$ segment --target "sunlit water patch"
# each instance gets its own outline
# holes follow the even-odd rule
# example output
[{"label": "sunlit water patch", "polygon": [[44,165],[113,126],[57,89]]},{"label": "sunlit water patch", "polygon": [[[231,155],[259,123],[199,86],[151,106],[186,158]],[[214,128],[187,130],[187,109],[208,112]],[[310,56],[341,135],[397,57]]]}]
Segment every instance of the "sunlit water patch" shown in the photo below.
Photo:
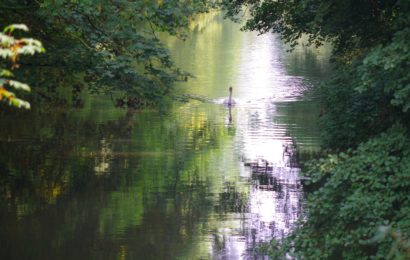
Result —
[{"label": "sunlit water patch", "polygon": [[[295,61],[291,55],[307,55],[306,50],[311,54],[311,49],[300,48],[293,54],[286,53],[287,48],[276,35],[257,36],[251,32],[241,37],[241,45],[232,38],[225,42],[222,35],[220,40],[207,45],[209,52],[194,48],[202,60],[185,60],[181,63],[188,69],[201,65],[214,64],[218,74],[205,74],[200,71],[195,70],[200,76],[191,83],[188,91],[205,95],[212,98],[213,104],[204,104],[201,109],[224,119],[213,123],[223,123],[225,128],[231,131],[232,138],[221,147],[219,157],[208,163],[219,166],[215,173],[223,176],[214,196],[218,197],[215,208],[216,212],[209,217],[208,221],[217,227],[203,232],[203,243],[208,243],[208,257],[215,259],[243,259],[266,258],[256,250],[261,244],[269,242],[273,238],[279,239],[287,235],[303,210],[303,190],[300,178],[300,153],[314,153],[319,147],[317,127],[317,109],[311,91],[323,75],[318,71],[313,76],[307,73],[314,71],[314,66],[322,68],[323,59],[316,60],[316,65],[310,56],[309,64],[302,65],[299,58],[297,68],[292,67]],[[216,65],[211,53],[213,49],[219,47],[224,43],[229,50],[220,53]],[[224,103],[228,96],[228,89],[233,86],[233,97],[236,101],[234,106],[227,107]],[[229,72],[224,75],[219,74],[225,70]],[[214,105],[220,106],[216,113]],[[231,172],[230,177],[226,176],[226,172]],[[192,44],[188,42],[183,48]],[[226,157],[230,158],[228,164]]]}]

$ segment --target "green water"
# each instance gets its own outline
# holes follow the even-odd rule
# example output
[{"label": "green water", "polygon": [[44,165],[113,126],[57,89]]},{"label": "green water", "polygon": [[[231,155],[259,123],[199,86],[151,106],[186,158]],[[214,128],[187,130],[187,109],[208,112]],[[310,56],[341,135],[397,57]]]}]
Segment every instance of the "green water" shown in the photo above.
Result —
[{"label": "green water", "polygon": [[[0,259],[235,259],[264,258],[256,249],[260,243],[285,236],[303,209],[303,195],[295,149],[301,154],[315,153],[320,144],[317,122],[318,109],[315,99],[314,87],[325,77],[329,69],[327,48],[316,50],[300,46],[292,53],[285,52],[287,48],[276,35],[257,36],[254,32],[239,32],[239,26],[215,16],[209,16],[205,26],[196,26],[186,42],[164,38],[178,65],[197,77],[177,87],[178,93],[205,96],[210,102],[192,100],[186,103],[177,103],[161,112],[157,110],[135,111],[114,108],[110,100],[102,97],[88,97],[82,109],[43,107],[19,113],[12,117],[2,114],[0,133]],[[234,108],[224,107],[223,100],[228,96],[228,86],[233,86]]]}]

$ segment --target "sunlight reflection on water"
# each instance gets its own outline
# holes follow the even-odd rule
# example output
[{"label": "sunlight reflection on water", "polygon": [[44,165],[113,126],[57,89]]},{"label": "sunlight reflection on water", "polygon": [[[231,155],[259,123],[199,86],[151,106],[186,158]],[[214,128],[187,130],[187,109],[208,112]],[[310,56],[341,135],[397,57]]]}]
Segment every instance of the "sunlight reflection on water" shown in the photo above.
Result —
[{"label": "sunlight reflection on water", "polygon": [[[287,235],[302,212],[303,199],[303,190],[300,178],[299,155],[298,150],[313,151],[318,148],[319,139],[317,133],[315,110],[310,107],[311,97],[306,95],[315,83],[308,77],[300,76],[308,73],[309,69],[301,73],[289,73],[289,68],[285,67],[290,61],[284,45],[276,35],[270,34],[258,36],[254,33],[248,33],[243,38],[240,45],[232,44],[232,48],[225,49],[209,45],[207,50],[217,49],[220,61],[236,61],[215,63],[212,51],[204,51],[199,60],[195,60],[195,55],[188,67],[207,68],[202,76],[202,69],[193,73],[200,74],[190,85],[190,91],[210,97],[214,103],[197,105],[195,109],[207,111],[207,115],[215,114],[212,124],[220,124],[217,118],[222,114],[224,127],[233,135],[231,141],[224,143],[219,156],[210,163],[220,178],[222,190],[212,190],[217,198],[215,213],[206,220],[213,228],[205,230],[199,244],[208,243],[208,256],[202,258],[223,259],[264,259],[268,257],[257,250],[261,243],[267,243],[273,238],[280,239]],[[229,107],[223,105],[228,93],[229,86],[233,86],[233,97],[236,102],[235,106]],[[298,50],[296,55],[303,56],[305,50]],[[209,64],[214,64],[214,71],[209,71]],[[223,70],[231,73],[222,74]]]},{"label": "sunlight reflection on water", "polygon": [[[283,62],[283,47],[275,35],[265,35],[257,37],[251,37],[242,49],[239,72],[234,84],[234,96],[237,102],[236,106],[231,109],[233,114],[233,120],[225,120],[227,127],[235,126],[236,131],[233,147],[246,167],[241,177],[250,183],[248,194],[249,199],[247,209],[243,214],[233,214],[226,216],[225,222],[217,233],[214,244],[223,239],[224,247],[218,250],[213,249],[213,259],[233,259],[266,258],[254,251],[260,243],[268,242],[273,238],[281,238],[290,232],[292,225],[300,215],[303,201],[302,186],[299,177],[300,170],[297,164],[293,163],[295,159],[295,141],[289,133],[289,124],[278,123],[275,119],[279,114],[276,105],[280,102],[291,102],[300,100],[306,90],[310,87],[308,82],[304,81],[303,77],[287,75]],[[228,224],[235,221],[235,225]]]}]

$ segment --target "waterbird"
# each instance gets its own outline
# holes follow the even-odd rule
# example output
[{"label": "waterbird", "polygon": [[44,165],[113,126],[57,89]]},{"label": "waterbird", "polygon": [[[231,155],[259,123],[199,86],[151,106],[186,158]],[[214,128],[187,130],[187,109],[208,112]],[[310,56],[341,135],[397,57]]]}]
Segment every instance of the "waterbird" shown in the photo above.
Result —
[{"label": "waterbird", "polygon": [[235,105],[236,103],[234,99],[232,99],[232,87],[229,87],[229,98],[224,100],[223,104],[226,106],[231,107]]}]

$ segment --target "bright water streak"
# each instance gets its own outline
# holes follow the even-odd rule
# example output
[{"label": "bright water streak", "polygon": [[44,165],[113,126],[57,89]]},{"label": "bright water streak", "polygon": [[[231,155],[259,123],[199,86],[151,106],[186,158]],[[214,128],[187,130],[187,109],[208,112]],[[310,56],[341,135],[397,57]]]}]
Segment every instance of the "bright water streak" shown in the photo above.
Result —
[{"label": "bright water streak", "polygon": [[[224,176],[219,187],[223,190],[216,190],[215,194],[229,194],[230,202],[239,207],[222,214],[217,210],[216,215],[209,220],[217,222],[216,229],[211,232],[205,232],[203,240],[209,243],[208,255],[215,259],[241,259],[263,257],[255,251],[261,243],[269,242],[273,238],[279,239],[288,234],[302,210],[303,197],[298,164],[300,154],[312,152],[319,148],[317,121],[317,111],[314,107],[312,87],[323,75],[320,67],[326,62],[320,59],[328,56],[318,57],[327,50],[316,50],[318,55],[313,55],[310,63],[303,60],[301,67],[317,73],[312,75],[295,65],[294,57],[312,55],[312,50],[301,46],[292,54],[286,53],[286,47],[276,35],[269,34],[261,36],[251,33],[239,35],[241,44],[235,44],[237,39],[225,35],[224,28],[218,28],[213,30],[212,38],[206,29],[191,40],[179,47],[180,57],[180,64],[188,70],[199,67],[193,73],[199,77],[189,85],[191,93],[200,93],[212,98],[219,105],[218,116],[224,117],[224,127],[235,133],[229,143],[224,144],[218,158],[209,164],[216,164],[214,171]],[[233,86],[236,103],[234,107],[222,107],[223,101],[228,97],[228,86]],[[213,105],[204,104],[197,107],[207,114],[215,113]],[[212,73],[202,71],[209,69],[209,64],[214,64],[216,55],[218,59]],[[186,51],[186,45],[196,53]],[[220,38],[213,32],[221,31]],[[290,66],[294,71],[287,70],[286,65]],[[222,23],[226,26],[237,26],[227,23]],[[221,44],[226,44],[225,48],[220,48]],[[190,58],[198,55],[200,59]]]}]

